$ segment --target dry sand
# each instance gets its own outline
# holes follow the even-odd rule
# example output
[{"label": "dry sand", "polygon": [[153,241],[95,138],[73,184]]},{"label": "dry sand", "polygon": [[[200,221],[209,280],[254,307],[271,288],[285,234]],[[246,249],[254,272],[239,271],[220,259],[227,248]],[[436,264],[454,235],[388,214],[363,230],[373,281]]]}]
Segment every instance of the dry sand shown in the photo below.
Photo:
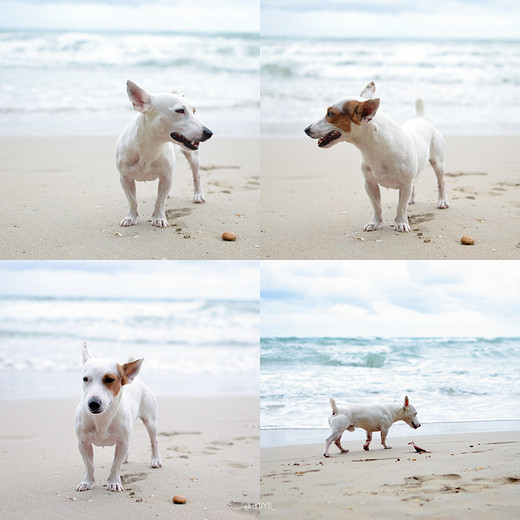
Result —
[{"label": "dry sand", "polygon": [[[345,143],[326,150],[318,149],[316,142],[304,136],[300,138],[262,139],[261,206],[262,259],[520,259],[520,136],[471,137],[453,136],[446,137],[446,184],[451,207],[445,211],[436,208],[436,178],[430,166],[420,175],[416,188],[416,203],[408,207],[412,233],[396,233],[392,227],[397,205],[398,191],[382,189],[383,215],[383,228],[375,232],[364,232],[363,227],[372,217],[372,209],[365,191],[360,166],[361,155],[357,148]],[[476,240],[473,246],[461,245],[460,240],[463,235],[470,235]]]},{"label": "dry sand", "polygon": [[[149,465],[150,453],[148,436],[141,422],[137,421],[131,445],[129,463],[122,466],[122,479],[125,491],[120,493],[108,492],[104,487],[113,457],[113,448],[94,448],[96,488],[83,492],[74,491],[84,474],[84,467],[78,450],[73,424],[76,401],[68,400],[0,401],[0,415],[2,419],[0,434],[2,489],[0,504],[0,519],[5,520],[49,520],[62,519],[89,520],[107,518],[153,519],[222,520],[244,519],[258,517],[258,509],[247,505],[259,502],[259,474],[258,397],[238,397],[234,398],[159,398],[159,445],[163,461],[163,468],[153,470]],[[185,505],[173,505],[172,498],[176,493],[188,498]]]},{"label": "dry sand", "polygon": [[335,446],[331,447],[331,458],[323,458],[323,445],[310,445],[261,449],[261,517],[269,519],[328,520],[335,518],[358,519],[401,519],[406,518],[479,520],[498,519],[518,519],[520,512],[520,432],[474,433],[427,436],[417,439],[417,444],[431,453],[418,454],[407,443],[414,438],[392,438],[390,430],[389,441],[393,448],[387,451],[379,447],[379,434],[375,434],[373,448],[368,453],[362,450],[362,441],[345,441],[349,432],[343,437],[342,445],[351,451],[341,455]]},{"label": "dry sand", "polygon": [[[171,195],[165,204],[171,228],[161,229],[152,227],[150,221],[157,190],[157,181],[136,184],[140,218],[138,225],[122,229],[118,223],[126,215],[127,202],[120,184],[114,157],[116,137],[1,137],[0,192],[0,259],[256,259],[259,255],[259,142],[254,139],[213,139],[201,145],[202,182],[206,195],[206,204],[192,204],[193,186],[191,171],[185,158],[179,153]],[[224,242],[221,238],[223,231],[232,231],[237,237],[236,242]]]}]

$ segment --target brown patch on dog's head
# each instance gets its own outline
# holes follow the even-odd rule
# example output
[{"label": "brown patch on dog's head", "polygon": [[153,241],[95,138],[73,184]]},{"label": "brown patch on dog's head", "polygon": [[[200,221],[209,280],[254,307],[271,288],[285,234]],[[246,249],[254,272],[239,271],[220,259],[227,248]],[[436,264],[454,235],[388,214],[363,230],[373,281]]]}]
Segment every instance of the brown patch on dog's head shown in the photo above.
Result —
[{"label": "brown patch on dog's head", "polygon": [[143,359],[140,359],[127,363],[123,365],[117,364],[118,371],[120,375],[121,380],[121,384],[124,385],[131,383],[136,375],[137,375],[140,369]]},{"label": "brown patch on dog's head", "polygon": [[343,106],[343,110],[349,117],[354,124],[359,125],[370,122],[376,114],[380,104],[380,99],[378,98],[361,101],[352,100],[346,101]]},{"label": "brown patch on dog's head", "polygon": [[[120,374],[108,373],[103,376],[102,381],[105,387],[111,392],[114,397],[116,397],[120,391],[123,384]],[[118,371],[120,367],[118,364]]]},{"label": "brown patch on dog's head", "polygon": [[326,120],[328,123],[347,133],[351,132],[352,123],[359,125],[370,122],[375,115],[379,107],[380,99],[377,98],[364,101],[350,100],[345,101],[341,108],[334,107],[330,107],[327,109]]},{"label": "brown patch on dog's head", "polygon": [[334,107],[328,107],[326,117],[327,122],[336,127],[342,130],[347,133],[350,133],[352,120],[349,113],[344,111],[345,106],[350,102],[346,102],[343,106],[342,111]]}]

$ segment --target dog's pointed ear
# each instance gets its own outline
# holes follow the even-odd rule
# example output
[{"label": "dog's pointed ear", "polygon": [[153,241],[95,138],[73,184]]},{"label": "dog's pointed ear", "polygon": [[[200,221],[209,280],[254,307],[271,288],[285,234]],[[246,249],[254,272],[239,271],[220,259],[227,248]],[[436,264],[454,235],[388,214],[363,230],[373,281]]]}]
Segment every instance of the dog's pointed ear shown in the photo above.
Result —
[{"label": "dog's pointed ear", "polygon": [[404,402],[404,406],[406,409],[409,405],[409,400],[408,396],[405,396]]},{"label": "dog's pointed ear", "polygon": [[370,122],[376,114],[380,104],[380,98],[376,98],[374,99],[368,99],[367,101],[359,102],[353,112],[352,116],[352,120],[356,125],[366,124]]},{"label": "dog's pointed ear", "polygon": [[140,87],[136,84],[129,80],[127,82],[127,93],[129,98],[132,103],[134,109],[142,113],[150,111],[153,107],[153,96],[145,90]]},{"label": "dog's pointed ear", "polygon": [[83,363],[84,365],[87,361],[89,359],[92,357],[88,349],[87,344],[85,341],[83,341],[82,346],[82,351]]},{"label": "dog's pointed ear", "polygon": [[371,82],[367,84],[361,92],[359,97],[362,97],[366,99],[370,99],[373,97],[375,90],[376,87],[374,81],[371,81]]},{"label": "dog's pointed ear", "polygon": [[118,368],[120,368],[121,374],[122,385],[128,384],[132,382],[139,372],[144,359],[142,358],[135,361],[127,363],[123,365],[119,365]]}]

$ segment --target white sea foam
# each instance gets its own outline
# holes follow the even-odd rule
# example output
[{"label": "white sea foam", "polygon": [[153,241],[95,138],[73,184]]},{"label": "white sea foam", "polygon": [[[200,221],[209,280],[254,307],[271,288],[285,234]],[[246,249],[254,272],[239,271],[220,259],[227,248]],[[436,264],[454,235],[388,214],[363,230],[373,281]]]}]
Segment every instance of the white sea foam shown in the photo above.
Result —
[{"label": "white sea foam", "polygon": [[[218,387],[231,386],[236,380],[238,392],[253,393],[252,389],[258,386],[258,340],[259,314],[258,303],[235,301],[203,301],[79,299],[0,298],[0,369],[1,373],[0,398],[12,397],[12,385],[5,382],[18,380],[27,373],[50,373],[53,379],[60,378],[60,374],[78,373],[81,365],[81,342],[86,339],[93,354],[125,362],[130,356],[145,357],[146,372],[164,379],[171,376],[171,387],[162,392],[175,394],[183,391],[178,385],[179,380],[188,381],[190,387],[198,387],[206,392]],[[27,394],[28,385],[24,385],[24,397],[38,397],[38,388],[31,388],[35,395]]]},{"label": "white sea foam", "polygon": [[412,338],[383,339],[379,338],[264,338],[261,347],[261,424],[263,428],[326,428],[330,408],[328,397],[335,397],[338,404],[361,403],[382,403],[402,400],[407,393],[419,411],[421,422],[505,420],[520,419],[520,390],[518,386],[520,338],[514,338]]},{"label": "white sea foam", "polygon": [[[425,100],[428,117],[445,133],[491,134],[520,133],[520,105],[515,102],[520,84],[520,42],[466,41],[402,41],[390,40],[336,39],[264,38],[262,42],[261,74],[262,80],[262,135],[301,135],[305,127],[323,114],[327,106],[337,99],[351,95],[358,95],[364,85],[373,79],[377,82],[376,94],[382,98],[381,110],[401,123],[414,116],[414,100],[420,94]],[[496,111],[496,100],[507,103],[507,111]]]},{"label": "white sea foam", "polygon": [[131,79],[152,92],[176,90],[182,92],[193,101],[201,118],[216,134],[232,136],[256,136],[259,131],[259,39],[256,35],[148,33],[26,31],[0,31],[0,48],[2,76],[3,80],[0,85],[0,134],[94,134],[117,135],[133,113],[126,95],[126,80]]}]

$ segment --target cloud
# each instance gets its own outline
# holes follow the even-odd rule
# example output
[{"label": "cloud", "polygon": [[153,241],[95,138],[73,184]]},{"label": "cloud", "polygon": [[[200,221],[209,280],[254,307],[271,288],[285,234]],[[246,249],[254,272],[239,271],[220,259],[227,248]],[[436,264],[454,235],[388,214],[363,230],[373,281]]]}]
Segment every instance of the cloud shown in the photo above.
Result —
[{"label": "cloud", "polygon": [[319,3],[308,0],[284,0],[280,2],[272,0],[262,2],[262,35],[314,37],[331,37],[350,38],[354,37],[375,38],[475,38],[518,39],[518,27],[520,20],[520,4],[511,0],[465,2],[461,0],[440,0],[436,2],[417,2],[410,0],[368,0],[362,3],[351,0]]},{"label": "cloud", "polygon": [[269,336],[416,336],[520,336],[520,266],[515,262],[501,262],[498,270],[495,262],[466,262],[446,261],[440,262],[362,261],[332,262],[271,262],[262,264],[262,336]]}]

